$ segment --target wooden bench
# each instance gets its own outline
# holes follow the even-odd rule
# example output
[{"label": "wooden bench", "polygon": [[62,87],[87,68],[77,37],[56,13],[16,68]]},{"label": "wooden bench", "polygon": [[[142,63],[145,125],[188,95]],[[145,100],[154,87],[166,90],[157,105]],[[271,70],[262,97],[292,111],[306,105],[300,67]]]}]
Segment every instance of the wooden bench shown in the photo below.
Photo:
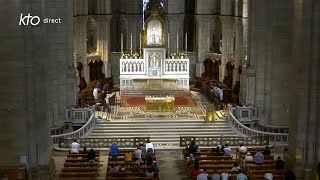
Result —
[{"label": "wooden bench", "polygon": [[94,162],[96,163],[90,162],[82,162],[74,163],[66,162],[68,163],[64,163],[64,167],[97,167],[98,165],[98,163]]},{"label": "wooden bench", "polygon": [[[76,158],[69,158],[65,159],[65,162],[68,163],[76,163],[83,162],[87,162],[90,160],[87,158],[78,158],[80,159]],[[100,161],[99,160],[98,156],[97,158],[96,156],[96,162]]]},{"label": "wooden bench", "polygon": [[96,180],[96,178],[94,177],[59,177],[59,180]]},{"label": "wooden bench", "polygon": [[16,167],[2,166],[4,167],[0,167],[0,174],[3,174],[7,175],[9,180],[13,179],[16,180],[26,180],[26,168],[24,167]]},{"label": "wooden bench", "polygon": [[80,177],[88,177],[92,178],[96,176],[97,174],[97,172],[67,172],[60,174],[59,178],[60,177],[75,177],[73,178]]},{"label": "wooden bench", "polygon": [[69,172],[97,172],[98,168],[96,167],[65,167],[61,169],[62,173]]}]

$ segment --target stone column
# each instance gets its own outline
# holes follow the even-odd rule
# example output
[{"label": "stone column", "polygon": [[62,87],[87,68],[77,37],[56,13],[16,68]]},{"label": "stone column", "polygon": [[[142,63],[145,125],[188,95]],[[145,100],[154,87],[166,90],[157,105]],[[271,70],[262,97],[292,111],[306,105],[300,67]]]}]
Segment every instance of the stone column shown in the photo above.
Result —
[{"label": "stone column", "polygon": [[234,28],[234,18],[230,16],[220,16],[220,18],[222,25],[222,55],[221,64],[219,68],[219,80],[222,82],[225,76],[225,71],[227,61],[228,63],[229,58],[231,58],[233,54],[233,50]]},{"label": "stone column", "polygon": [[320,26],[319,24],[320,20],[320,3],[314,1],[294,0],[293,13],[294,11],[293,25],[292,32],[293,30],[292,67],[292,78],[290,82],[291,87],[289,93],[291,98],[289,110],[290,121],[289,126],[289,141],[288,145],[289,149],[286,161],[286,166],[295,172],[297,179],[316,179],[317,167],[320,158],[319,153],[319,118],[320,94],[320,73],[318,69],[320,56],[319,52]]},{"label": "stone column", "polygon": [[79,17],[74,17],[74,51],[77,61],[79,61],[83,63],[83,76],[88,84],[89,80],[90,82],[89,72],[89,68],[87,62],[87,42],[86,38],[87,32],[87,24],[88,16],[77,16]]},{"label": "stone column", "polygon": [[235,64],[234,62],[235,67],[233,71],[233,79],[232,86],[233,88],[236,83],[236,81],[240,81],[240,76],[238,70],[239,65],[242,65],[242,61],[243,47],[243,34],[242,23],[242,19],[237,17],[235,17]]},{"label": "stone column", "polygon": [[199,70],[198,68],[196,73],[199,78],[204,71],[203,62],[209,55],[213,49],[213,35],[215,27],[216,17],[217,16],[211,15],[196,15],[196,24],[197,22],[196,29],[197,27],[196,32],[197,39],[196,37],[197,43],[196,41],[197,53],[197,65],[201,67],[200,68]]},{"label": "stone column", "polygon": [[101,56],[101,60],[103,61],[104,67],[103,72],[104,72],[106,77],[110,77],[111,75],[111,73],[109,69],[108,71],[109,65],[109,54],[110,50],[109,46],[110,40],[110,27],[111,15],[100,15],[96,17],[97,21],[97,51]]}]

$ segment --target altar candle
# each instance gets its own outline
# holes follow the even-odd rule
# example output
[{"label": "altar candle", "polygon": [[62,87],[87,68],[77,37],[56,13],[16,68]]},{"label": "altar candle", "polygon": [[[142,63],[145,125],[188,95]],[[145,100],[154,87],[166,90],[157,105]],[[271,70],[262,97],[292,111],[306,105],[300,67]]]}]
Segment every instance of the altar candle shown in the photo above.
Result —
[{"label": "altar candle", "polygon": [[123,33],[121,33],[121,49],[123,49]]},{"label": "altar candle", "polygon": [[185,39],[185,48],[187,52],[187,34],[186,32]]},{"label": "altar candle", "polygon": [[132,32],[131,35],[131,43],[130,47],[132,50]]},{"label": "altar candle", "polygon": [[170,49],[170,37],[168,32],[168,43],[167,41],[168,45],[168,49]]},{"label": "altar candle", "polygon": [[178,46],[179,43],[178,34],[177,32],[177,49],[179,49],[179,44]]},{"label": "altar candle", "polygon": [[140,34],[140,46],[139,44],[140,50],[142,46],[141,45],[141,32]]}]

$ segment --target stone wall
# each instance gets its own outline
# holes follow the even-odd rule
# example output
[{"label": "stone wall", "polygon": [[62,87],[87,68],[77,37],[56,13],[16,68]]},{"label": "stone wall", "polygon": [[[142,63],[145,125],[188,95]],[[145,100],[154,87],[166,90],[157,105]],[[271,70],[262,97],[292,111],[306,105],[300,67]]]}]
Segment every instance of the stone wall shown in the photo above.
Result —
[{"label": "stone wall", "polygon": [[[27,157],[27,163],[29,168],[32,172],[36,172],[41,169],[47,169],[50,158],[50,141],[49,136],[50,130],[50,126],[57,124],[63,120],[64,107],[75,104],[74,83],[75,72],[74,70],[72,52],[72,12],[72,1],[62,1],[58,0],[47,2],[39,0],[34,0],[31,2],[21,2],[11,1],[0,7],[0,10],[7,16],[1,16],[0,21],[4,26],[0,31],[1,40],[0,49],[2,56],[2,65],[0,70],[1,74],[0,79],[1,86],[0,91],[1,102],[0,103],[0,111],[1,123],[0,130],[2,135],[0,139],[1,148],[0,153],[5,155],[1,157],[0,166],[13,166],[22,164],[20,157]],[[29,25],[19,26],[20,13],[26,15],[30,12],[32,16],[39,16],[41,22],[35,26]],[[61,18],[61,24],[45,24],[41,21],[46,17],[51,18]],[[42,178],[46,179],[45,173]]]}]

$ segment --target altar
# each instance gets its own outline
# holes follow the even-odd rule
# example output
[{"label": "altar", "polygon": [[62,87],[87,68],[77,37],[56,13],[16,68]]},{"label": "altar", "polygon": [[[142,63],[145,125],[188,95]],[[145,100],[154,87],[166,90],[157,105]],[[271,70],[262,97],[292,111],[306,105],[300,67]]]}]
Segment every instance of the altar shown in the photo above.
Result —
[{"label": "altar", "polygon": [[177,79],[171,78],[134,78],[133,81],[133,89],[136,90],[177,90],[177,82],[176,84]]},{"label": "altar", "polygon": [[170,112],[174,111],[174,105],[175,99],[173,96],[159,97],[150,96],[146,96],[145,98],[146,104],[146,111],[151,112]]},{"label": "altar", "polygon": [[165,24],[165,15],[161,8],[156,8],[154,9],[150,7],[149,10],[148,15],[145,20],[144,29],[140,35],[140,38],[134,38],[140,40],[138,49],[134,50],[132,46],[133,35],[131,34],[127,36],[130,41],[130,47],[129,51],[124,52],[123,45],[123,36],[121,33],[121,48],[120,69],[120,93],[126,90],[189,90],[189,60],[187,56],[187,34],[185,34],[185,48],[180,53],[179,44],[179,34],[174,34],[176,42],[176,46],[170,48],[170,34],[164,32],[166,31]]}]

